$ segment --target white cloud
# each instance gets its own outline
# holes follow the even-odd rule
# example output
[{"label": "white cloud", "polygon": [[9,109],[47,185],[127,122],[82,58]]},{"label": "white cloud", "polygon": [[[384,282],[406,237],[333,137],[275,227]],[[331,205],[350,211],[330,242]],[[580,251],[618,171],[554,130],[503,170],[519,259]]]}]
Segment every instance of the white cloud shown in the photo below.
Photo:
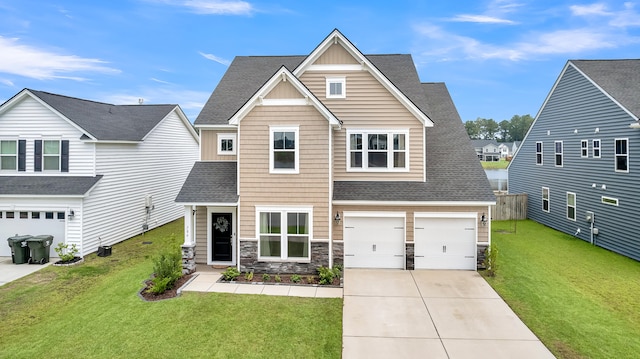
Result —
[{"label": "white cloud", "polygon": [[150,80],[158,83],[165,84],[172,84],[169,82],[165,81],[155,78],[150,78]]},{"label": "white cloud", "polygon": [[0,36],[0,73],[7,73],[40,80],[59,79],[68,79],[80,81],[87,80],[84,77],[71,74],[96,72],[103,73],[118,73],[121,71],[106,66],[106,62],[98,59],[83,58],[75,55],[64,55],[41,49],[27,45],[21,44],[18,39],[10,39]]},{"label": "white cloud", "polygon": [[458,15],[450,19],[451,21],[458,22],[467,22],[480,23],[503,24],[515,24],[515,22],[510,20],[493,17],[485,15],[473,15],[461,14],[463,15]]},{"label": "white cloud", "polygon": [[618,27],[633,27],[640,26],[640,14],[634,10],[635,4],[627,1],[624,5],[624,10],[615,13],[613,18],[610,23],[611,26]]},{"label": "white cloud", "polygon": [[251,4],[245,1],[235,0],[148,0],[146,1],[184,7],[198,14],[217,15],[251,15],[255,10]]},{"label": "white cloud", "polygon": [[15,86],[13,82],[11,80],[5,79],[0,79],[0,83],[1,83],[9,87],[13,87]]},{"label": "white cloud", "polygon": [[202,52],[198,52],[199,54],[205,58],[221,64],[227,66],[229,66],[231,62],[231,61],[224,59],[212,54],[207,54]]},{"label": "white cloud", "polygon": [[593,15],[604,16],[608,16],[613,13],[607,11],[607,5],[602,3],[595,3],[590,5],[574,5],[569,7],[573,15],[578,16],[589,16]]},{"label": "white cloud", "polygon": [[486,10],[480,14],[460,14],[448,19],[448,21],[457,22],[465,22],[485,24],[506,24],[511,25],[516,24],[516,22],[505,18],[505,15],[514,12],[523,5],[514,2],[511,0],[495,0],[489,3]]}]

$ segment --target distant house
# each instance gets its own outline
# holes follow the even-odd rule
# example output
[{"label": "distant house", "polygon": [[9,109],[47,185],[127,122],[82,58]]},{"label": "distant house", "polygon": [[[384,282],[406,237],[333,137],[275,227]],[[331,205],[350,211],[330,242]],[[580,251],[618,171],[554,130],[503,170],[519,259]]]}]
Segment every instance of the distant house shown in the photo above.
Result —
[{"label": "distant house", "polygon": [[484,161],[499,161],[501,157],[501,152],[498,143],[494,140],[471,140],[473,146],[475,150],[477,156],[479,160]]},{"label": "distant house", "polygon": [[490,242],[490,210],[495,198],[471,147],[463,125],[444,83],[421,83],[411,56],[394,54],[363,55],[339,30],[335,30],[306,56],[240,56],[235,58],[195,121],[202,138],[200,161],[195,164],[175,201],[184,206],[185,236],[183,247],[186,270],[192,270],[196,263],[237,267],[240,271],[260,271],[278,273],[314,273],[318,267],[340,264],[350,268],[445,269],[475,270],[483,252]]},{"label": "distant house", "polygon": [[640,228],[634,221],[640,211],[640,200],[638,189],[640,181],[640,94],[640,60],[572,60],[567,62],[544,102],[521,146],[509,167],[509,192],[514,193],[528,193],[528,215],[531,219],[594,244],[640,261]]},{"label": "distant house", "polygon": [[503,159],[509,158],[514,156],[520,144],[520,141],[516,141],[514,142],[502,142],[498,144],[499,154],[500,152],[500,158]]},{"label": "distant house", "polygon": [[[39,91],[24,89],[0,106],[0,236],[2,240],[17,234],[49,234],[54,236],[53,247],[59,243],[76,244],[82,256],[95,251],[99,245],[110,245],[181,217],[184,211],[174,203],[174,199],[198,155],[199,141],[198,136],[178,105],[115,105],[90,101]],[[0,256],[10,256],[10,249],[5,242],[0,248]]]}]

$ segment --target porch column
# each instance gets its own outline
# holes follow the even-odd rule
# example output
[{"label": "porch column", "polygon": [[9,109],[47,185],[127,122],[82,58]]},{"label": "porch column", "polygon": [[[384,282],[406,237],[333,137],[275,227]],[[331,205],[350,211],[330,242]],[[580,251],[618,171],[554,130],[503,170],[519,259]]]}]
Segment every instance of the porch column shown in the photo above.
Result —
[{"label": "porch column", "polygon": [[195,227],[194,223],[195,215],[194,217],[195,206],[185,206],[184,225],[184,242],[181,247],[182,251],[182,270],[183,274],[190,274],[196,271],[195,254]]}]

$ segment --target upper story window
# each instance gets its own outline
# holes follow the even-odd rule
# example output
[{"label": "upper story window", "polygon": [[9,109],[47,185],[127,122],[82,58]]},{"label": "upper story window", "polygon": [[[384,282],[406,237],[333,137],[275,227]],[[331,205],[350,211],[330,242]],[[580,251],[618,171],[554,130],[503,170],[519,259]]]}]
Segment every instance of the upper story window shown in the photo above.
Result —
[{"label": "upper story window", "polygon": [[218,135],[218,147],[217,149],[218,155],[236,155],[236,148],[235,144],[236,140],[236,135],[229,133],[222,133]]},{"label": "upper story window", "polygon": [[326,98],[346,98],[346,77],[330,77],[326,79]]},{"label": "upper story window", "polygon": [[600,139],[594,139],[593,141],[592,139],[592,144],[593,158],[600,158],[601,156],[601,143]]},{"label": "upper story window", "polygon": [[536,164],[539,165],[543,165],[543,142],[536,142]]},{"label": "upper story window", "polygon": [[348,142],[347,169],[351,171],[404,171],[408,170],[408,131],[383,131],[373,130],[371,131],[348,131]]},{"label": "upper story window", "polygon": [[583,158],[587,158],[588,156],[588,140],[582,140],[581,143],[581,157]]},{"label": "upper story window", "polygon": [[0,140],[0,170],[9,171],[26,171],[26,140]]},{"label": "upper story window", "polygon": [[47,171],[52,171],[69,172],[69,140],[36,140],[34,143],[34,169],[36,172]]},{"label": "upper story window", "polygon": [[299,127],[270,126],[270,173],[286,173],[295,174],[299,173]]},{"label": "upper story window", "polygon": [[55,171],[59,171],[60,169],[61,148],[59,140],[44,140],[43,143],[42,161],[43,165],[42,166],[44,171],[48,171],[50,170]]},{"label": "upper story window", "polygon": [[628,163],[628,139],[615,139],[615,172],[629,172]]},{"label": "upper story window", "polygon": [[563,165],[563,142],[561,141],[555,141],[555,166],[558,167],[562,167]]}]

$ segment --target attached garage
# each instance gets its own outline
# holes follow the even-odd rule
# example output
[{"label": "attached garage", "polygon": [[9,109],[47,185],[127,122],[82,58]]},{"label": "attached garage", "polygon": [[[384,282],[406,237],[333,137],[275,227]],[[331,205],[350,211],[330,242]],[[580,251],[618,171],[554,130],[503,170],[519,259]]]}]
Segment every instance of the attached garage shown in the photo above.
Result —
[{"label": "attached garage", "polygon": [[65,243],[65,222],[66,212],[38,211],[5,211],[0,213],[0,233],[2,236],[0,246],[0,256],[11,256],[11,250],[6,240],[9,237],[17,235],[53,235],[53,243],[50,250],[51,257],[57,255],[53,248],[59,243]]},{"label": "attached garage", "polygon": [[346,268],[379,268],[404,269],[405,265],[405,212],[390,213],[386,212],[369,212],[355,213],[344,212],[344,264]]},{"label": "attached garage", "polygon": [[443,269],[476,270],[477,266],[476,260],[477,250],[477,213],[453,213],[447,214],[425,213],[415,214],[414,258],[415,269]]}]

